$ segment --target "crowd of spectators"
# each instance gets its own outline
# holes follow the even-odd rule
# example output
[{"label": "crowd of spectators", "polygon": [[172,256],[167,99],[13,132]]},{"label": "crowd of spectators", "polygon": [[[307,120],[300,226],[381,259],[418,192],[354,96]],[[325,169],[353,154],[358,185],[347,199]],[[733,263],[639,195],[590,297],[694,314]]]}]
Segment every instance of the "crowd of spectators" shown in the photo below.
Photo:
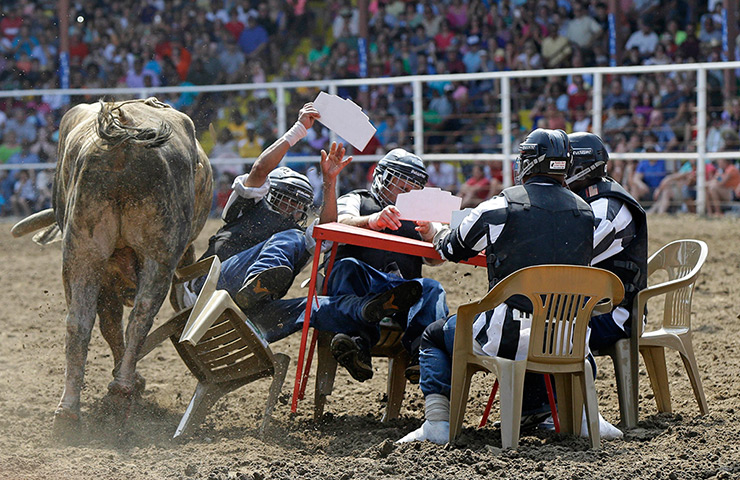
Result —
[{"label": "crowd of spectators", "polygon": [[[360,15],[356,2],[344,0],[321,2],[322,9],[305,0],[136,0],[124,2],[71,1],[69,88],[148,87],[355,78],[364,74],[361,58],[366,58],[366,76],[371,77],[602,66],[610,64],[607,8],[604,0],[369,0],[367,52],[359,53]],[[696,126],[695,74],[688,71],[605,77],[603,137],[611,152],[688,151],[695,149]],[[721,1],[657,0],[621,0],[617,27],[624,51],[618,65],[658,65],[674,63],[718,61],[722,58]],[[423,85],[425,151],[435,153],[501,152],[499,82],[485,80],[464,82],[433,81]],[[277,136],[275,92],[268,89],[236,92],[160,94],[160,99],[191,115],[199,132],[207,132],[209,123],[215,124],[218,138],[202,137],[211,158],[254,157]],[[57,2],[50,0],[19,0],[4,8],[0,21],[0,87],[4,90],[59,88]],[[513,146],[534,127],[561,128],[567,131],[591,130],[591,74],[512,79]],[[0,99],[0,163],[54,162],[57,123],[69,105],[98,98],[90,94],[72,97],[42,95]],[[362,154],[413,146],[412,97],[411,84],[394,86],[340,87],[339,95],[353,98],[370,116],[378,132]],[[664,211],[691,194],[694,166],[654,161],[614,161],[610,174],[643,200],[653,202],[654,211]],[[708,151],[720,151],[740,148],[740,99],[723,97],[725,77],[719,69],[709,73]],[[431,182],[460,193],[470,205],[501,190],[501,164],[435,164]],[[21,215],[48,205],[48,172],[22,172],[20,168],[0,171],[0,213]],[[732,161],[708,165],[710,213],[721,213],[720,205],[735,197],[736,176],[722,173],[732,169]],[[354,163],[342,177],[342,191],[365,186],[371,174],[367,164]],[[318,121],[296,154],[315,154],[328,143],[329,133]],[[316,96],[318,89],[302,88],[288,92],[291,112]],[[225,190],[229,177],[242,172],[241,164],[223,168],[215,190]]]}]

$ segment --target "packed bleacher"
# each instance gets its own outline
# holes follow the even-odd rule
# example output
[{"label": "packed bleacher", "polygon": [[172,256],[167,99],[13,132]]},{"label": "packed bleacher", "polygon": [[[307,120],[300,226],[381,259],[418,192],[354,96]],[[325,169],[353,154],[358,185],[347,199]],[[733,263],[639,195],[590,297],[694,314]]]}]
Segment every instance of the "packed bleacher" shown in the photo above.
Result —
[{"label": "packed bleacher", "polygon": [[[314,2],[303,0],[231,1],[137,0],[126,3],[91,1],[71,2],[69,88],[153,87],[358,78],[364,73],[358,47],[360,16],[356,0]],[[602,1],[548,0],[478,0],[369,1],[366,77],[602,66],[610,64],[607,7]],[[603,137],[611,152],[684,152],[696,149],[696,79],[693,73],[675,72],[605,77]],[[718,61],[722,58],[722,1],[696,2],[684,0],[622,0],[616,27],[623,44],[619,65],[661,65],[674,63]],[[95,95],[45,96],[0,98],[0,163],[19,167],[0,171],[0,215],[25,215],[49,205],[50,171],[24,170],[22,164],[54,162],[58,121],[70,105],[97,100]],[[465,82],[430,81],[423,90],[426,153],[501,153],[499,82],[489,80]],[[160,99],[192,116],[211,158],[255,157],[277,136],[275,91],[255,90],[244,92],[158,94]],[[3,91],[59,88],[57,2],[23,0],[4,7],[0,21],[0,87]],[[513,145],[537,126],[575,131],[591,130],[591,75],[512,79]],[[638,160],[614,160],[609,173],[656,212],[691,209],[696,170],[692,163]],[[339,87],[339,95],[357,100],[377,127],[377,135],[363,153],[376,153],[413,144],[412,95],[410,84],[393,86]],[[725,99],[725,77],[720,69],[709,74],[707,150],[713,152],[740,148],[740,106],[737,84],[728,89],[736,94]],[[502,184],[500,164],[464,162],[445,167],[444,187],[460,191],[470,204],[499,192]],[[718,161],[707,165],[709,214],[722,214],[721,205],[740,196],[740,175],[732,162]],[[329,134],[318,122],[297,153],[315,156],[327,143]],[[369,164],[357,163],[342,177],[342,192],[367,185]],[[318,88],[303,88],[289,92],[290,112],[316,97]],[[228,177],[242,172],[242,164],[222,168],[216,190],[216,205]],[[210,122],[216,127],[217,140],[207,134]],[[737,49],[740,39],[731,39],[730,46]]]}]

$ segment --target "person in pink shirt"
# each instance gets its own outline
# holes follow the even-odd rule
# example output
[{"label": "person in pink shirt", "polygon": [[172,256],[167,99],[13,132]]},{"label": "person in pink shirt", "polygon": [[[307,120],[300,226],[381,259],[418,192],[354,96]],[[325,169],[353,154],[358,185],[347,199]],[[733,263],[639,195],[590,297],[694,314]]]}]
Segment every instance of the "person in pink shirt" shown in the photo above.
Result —
[{"label": "person in pink shirt", "polygon": [[451,27],[453,29],[460,32],[464,30],[468,22],[468,12],[467,5],[460,0],[454,0],[447,10],[446,15],[446,19]]}]

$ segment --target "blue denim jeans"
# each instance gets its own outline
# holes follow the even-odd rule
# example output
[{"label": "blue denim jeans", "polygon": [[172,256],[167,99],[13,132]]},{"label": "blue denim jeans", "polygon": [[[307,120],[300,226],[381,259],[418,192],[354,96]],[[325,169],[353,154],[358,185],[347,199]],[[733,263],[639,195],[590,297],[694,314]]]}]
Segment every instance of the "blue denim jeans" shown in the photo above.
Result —
[{"label": "blue denim jeans", "polygon": [[[312,306],[310,326],[319,330],[362,337],[371,345],[372,338],[377,342],[375,331],[379,328],[375,325],[365,322],[361,315],[362,307],[372,296],[360,297],[353,295],[341,295],[337,296],[319,296]],[[269,343],[275,342],[301,330],[305,319],[306,298],[271,300],[261,308],[249,313],[249,319],[260,331]]]},{"label": "blue denim jeans", "polygon": [[[268,268],[281,265],[290,267],[296,276],[311,257],[306,247],[304,232],[294,229],[277,233],[267,240],[229,258],[223,262],[217,288],[225,290],[233,297],[248,279]],[[372,345],[379,339],[374,336],[379,327],[366,323],[361,316],[362,307],[373,295],[359,295],[349,291],[336,293],[330,297],[320,296],[312,308],[311,326],[320,330],[364,337]],[[304,321],[307,299],[303,298],[272,300],[255,311],[249,313],[249,319],[259,329],[266,341],[272,343],[300,330]],[[199,292],[206,278],[202,277],[193,284],[194,291]]]},{"label": "blue denim jeans", "polygon": [[[329,296],[350,295],[361,297],[369,297],[386,291],[408,281],[397,275],[380,271],[364,263],[353,258],[345,258],[337,261],[334,266],[330,275],[327,293]],[[409,352],[413,352],[418,344],[419,339],[427,326],[437,320],[446,318],[449,312],[446,300],[446,293],[440,283],[434,280],[426,278],[419,278],[411,280],[422,284],[422,298],[409,309],[408,317],[404,319],[397,319],[405,331],[401,342]],[[365,339],[373,346],[380,338],[380,329],[377,325],[367,330],[370,337]]]},{"label": "blue denim jeans", "polygon": [[[430,394],[440,394],[450,398],[451,384],[452,354],[456,327],[456,315],[452,315],[447,321],[439,321],[429,327],[425,333],[422,342],[420,356],[420,386],[422,393],[426,396]],[[549,410],[549,404],[543,375],[527,373],[525,377],[522,410],[523,415],[538,413]]]},{"label": "blue denim jeans", "polygon": [[221,266],[221,274],[216,288],[226,290],[232,297],[242,288],[248,279],[269,268],[282,265],[292,269],[295,277],[302,269],[311,257],[306,247],[305,233],[297,229],[292,229],[277,233],[266,240],[225,260]]}]

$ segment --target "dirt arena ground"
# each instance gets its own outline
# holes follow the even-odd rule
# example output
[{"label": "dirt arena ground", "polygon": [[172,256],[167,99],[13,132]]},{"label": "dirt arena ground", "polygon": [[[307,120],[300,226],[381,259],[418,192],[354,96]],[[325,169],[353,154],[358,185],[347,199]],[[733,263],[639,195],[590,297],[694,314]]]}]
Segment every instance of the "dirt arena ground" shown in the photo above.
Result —
[{"label": "dirt arena ground", "polygon": [[[381,424],[387,367],[385,361],[375,360],[375,378],[361,385],[339,371],[333,396],[329,397],[326,420],[319,424],[312,422],[312,395],[300,404],[297,416],[288,414],[299,341],[299,334],[274,345],[273,350],[288,353],[293,359],[284,390],[264,439],[257,432],[269,382],[264,379],[233,392],[216,404],[194,436],[184,443],[170,440],[196,384],[170,343],[161,345],[138,365],[147,382],[146,392],[132,410],[124,436],[110,431],[101,407],[113,366],[111,355],[96,327],[91,342],[83,400],[82,438],[64,444],[51,436],[52,415],[63,387],[65,305],[60,272],[60,243],[40,248],[28,238],[15,239],[10,236],[10,222],[0,225],[0,479],[332,479],[521,478],[544,479],[655,479],[740,478],[740,341],[739,299],[740,287],[739,220],[706,220],[688,216],[650,218],[650,253],[675,238],[699,238],[709,243],[710,253],[694,296],[694,345],[711,414],[701,418],[678,354],[667,353],[674,413],[658,415],[645,372],[641,365],[639,429],[627,432],[623,439],[604,442],[601,452],[588,451],[587,440],[538,431],[524,436],[518,451],[502,451],[498,427],[474,430],[493,379],[476,375],[464,431],[457,447],[416,443],[397,447],[392,442],[421,424],[424,404],[417,386],[408,386],[400,420]],[[451,308],[485,293],[485,271],[466,266],[446,265],[425,273],[443,282]],[[607,359],[600,358],[597,385],[602,415],[613,422],[618,421],[618,405],[612,367]],[[200,253],[219,222],[210,220],[197,245]],[[163,323],[173,311],[167,304],[158,315],[155,325]],[[289,296],[306,294],[295,285]]]}]

